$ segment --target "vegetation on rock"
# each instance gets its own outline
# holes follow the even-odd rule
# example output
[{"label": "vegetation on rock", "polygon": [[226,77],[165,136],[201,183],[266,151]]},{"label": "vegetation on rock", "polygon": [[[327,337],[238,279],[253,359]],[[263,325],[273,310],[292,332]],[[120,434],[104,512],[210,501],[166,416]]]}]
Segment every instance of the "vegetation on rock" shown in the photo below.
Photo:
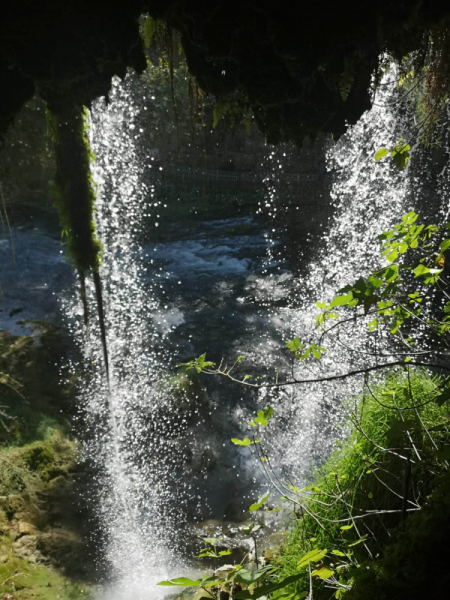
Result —
[{"label": "vegetation on rock", "polygon": [[0,401],[3,416],[0,426],[0,593],[9,598],[46,600],[56,598],[67,600],[88,596],[94,566],[87,542],[87,516],[81,498],[85,477],[78,464],[77,444],[71,432],[70,416],[73,410],[71,388],[61,385],[58,367],[61,357],[61,335],[57,330],[42,323],[33,325],[41,340],[38,346],[31,336],[14,337],[4,332],[0,333]]}]

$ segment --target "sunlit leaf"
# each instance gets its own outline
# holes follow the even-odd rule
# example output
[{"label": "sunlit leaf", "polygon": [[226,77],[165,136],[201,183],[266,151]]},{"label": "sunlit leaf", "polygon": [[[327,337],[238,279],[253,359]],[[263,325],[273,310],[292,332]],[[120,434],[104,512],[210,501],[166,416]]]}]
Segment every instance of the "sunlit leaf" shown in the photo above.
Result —
[{"label": "sunlit leaf", "polygon": [[193,580],[185,577],[179,577],[181,578],[176,578],[172,580],[164,581],[158,583],[157,585],[162,586],[169,586],[192,587],[197,587],[202,584],[202,579]]},{"label": "sunlit leaf", "polygon": [[261,439],[255,440],[253,441],[248,438],[245,438],[242,440],[236,438],[232,438],[231,440],[233,444],[240,446],[249,446],[253,444],[260,443],[261,443]]},{"label": "sunlit leaf", "polygon": [[329,569],[326,567],[322,567],[322,568],[312,571],[312,576],[315,576],[320,578],[321,579],[327,579],[333,575],[334,571]]},{"label": "sunlit leaf", "polygon": [[377,162],[382,158],[387,155],[389,154],[389,150],[386,148],[382,147],[376,152],[374,157]]},{"label": "sunlit leaf", "polygon": [[326,555],[327,551],[326,549],[323,550],[315,549],[303,556],[301,560],[297,563],[297,568],[300,569],[306,566],[312,562],[318,562]]},{"label": "sunlit leaf", "polygon": [[252,504],[249,508],[249,512],[253,512],[260,509],[267,501],[272,493],[268,492],[262,496],[258,501],[259,502]]}]

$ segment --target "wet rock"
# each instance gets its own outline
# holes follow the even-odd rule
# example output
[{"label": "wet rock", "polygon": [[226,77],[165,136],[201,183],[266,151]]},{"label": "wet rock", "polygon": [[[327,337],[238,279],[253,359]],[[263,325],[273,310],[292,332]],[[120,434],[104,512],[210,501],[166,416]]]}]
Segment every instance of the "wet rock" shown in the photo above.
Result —
[{"label": "wet rock", "polygon": [[54,566],[63,571],[69,575],[75,575],[82,574],[87,570],[88,566],[86,563],[86,549],[85,544],[72,533],[64,530],[51,531],[40,534],[37,539],[37,549],[44,558]]},{"label": "wet rock", "polygon": [[14,552],[16,556],[33,564],[36,564],[45,562],[43,557],[37,548],[37,536],[33,535],[27,535],[21,537],[12,543],[12,547]]},{"label": "wet rock", "polygon": [[247,504],[242,501],[242,499],[238,499],[232,501],[226,506],[224,514],[225,520],[233,521],[238,522],[244,522],[249,518],[250,514],[248,510],[246,510]]},{"label": "wet rock", "polygon": [[[215,569],[218,565],[239,563],[249,550],[249,544],[247,536],[243,533],[241,528],[242,524],[233,522],[227,522],[210,519],[193,525],[191,529],[192,541],[192,545],[195,553],[206,545],[203,541],[204,538],[215,538],[218,540],[217,549],[221,551],[224,550],[230,550],[231,554],[225,556],[218,560],[214,559],[210,566]],[[203,560],[204,564],[208,564],[208,561]]]},{"label": "wet rock", "polygon": [[261,540],[258,545],[260,550],[268,560],[272,559],[274,555],[278,554],[280,548],[284,543],[287,536],[287,531],[283,530],[280,530],[269,535]]},{"label": "wet rock", "polygon": [[20,537],[28,535],[33,535],[36,533],[36,529],[32,524],[25,521],[19,521],[17,524],[16,529],[17,533],[16,538],[17,539]]}]

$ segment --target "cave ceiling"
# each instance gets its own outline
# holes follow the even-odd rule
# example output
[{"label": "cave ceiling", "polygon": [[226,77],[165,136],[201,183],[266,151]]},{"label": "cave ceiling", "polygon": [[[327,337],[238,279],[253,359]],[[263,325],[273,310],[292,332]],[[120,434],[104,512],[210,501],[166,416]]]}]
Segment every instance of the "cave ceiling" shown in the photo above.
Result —
[{"label": "cave ceiling", "polygon": [[300,144],[307,135],[313,139],[318,132],[331,132],[337,137],[343,133],[348,123],[354,123],[371,104],[371,83],[381,53],[387,52],[399,59],[414,50],[424,48],[432,32],[449,22],[450,4],[442,1],[387,1],[350,3],[296,2],[281,0],[277,2],[198,0],[131,0],[113,3],[98,3],[79,0],[36,2],[32,0],[14,0],[0,10],[0,133],[5,130],[23,104],[37,91],[54,113],[61,113],[73,106],[88,105],[97,97],[107,95],[113,75],[123,77],[129,67],[139,72],[145,68],[146,60],[139,34],[138,18],[143,12],[167,22],[168,26],[179,31],[190,70],[203,90],[221,99],[238,95],[251,105],[258,124],[270,143],[292,140]]}]

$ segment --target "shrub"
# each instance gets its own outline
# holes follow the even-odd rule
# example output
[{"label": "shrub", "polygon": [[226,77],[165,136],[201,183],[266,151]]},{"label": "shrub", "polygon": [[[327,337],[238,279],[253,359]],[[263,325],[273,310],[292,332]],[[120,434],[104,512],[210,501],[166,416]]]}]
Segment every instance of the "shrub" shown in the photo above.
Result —
[{"label": "shrub", "polygon": [[[414,514],[414,522],[421,522],[432,509],[427,499],[445,471],[446,444],[449,440],[447,407],[438,405],[434,400],[441,392],[444,381],[423,371],[411,371],[411,373],[390,373],[385,380],[366,392],[362,397],[354,399],[348,409],[353,431],[349,438],[339,446],[327,462],[315,475],[315,483],[302,490],[297,490],[300,509],[296,514],[298,519],[281,556],[280,579],[298,573],[298,563],[305,554],[314,549],[326,549],[326,554],[320,563],[333,573],[314,588],[314,598],[319,600],[342,596],[359,576],[362,565],[371,559],[370,574],[365,579],[383,579],[381,573],[390,573],[388,566],[378,566],[377,556],[382,555],[399,528],[410,522],[409,515]],[[293,584],[290,591],[299,594],[309,590],[309,572],[304,568],[304,578]],[[442,521],[438,537],[449,528]],[[405,551],[411,548],[409,542],[404,544]],[[364,598],[379,598],[371,593]],[[421,507],[426,507],[428,512],[422,514]],[[392,551],[386,551],[387,562]],[[358,599],[363,596],[347,596]],[[411,566],[415,560],[411,555]],[[386,598],[397,598],[388,594]]]}]

